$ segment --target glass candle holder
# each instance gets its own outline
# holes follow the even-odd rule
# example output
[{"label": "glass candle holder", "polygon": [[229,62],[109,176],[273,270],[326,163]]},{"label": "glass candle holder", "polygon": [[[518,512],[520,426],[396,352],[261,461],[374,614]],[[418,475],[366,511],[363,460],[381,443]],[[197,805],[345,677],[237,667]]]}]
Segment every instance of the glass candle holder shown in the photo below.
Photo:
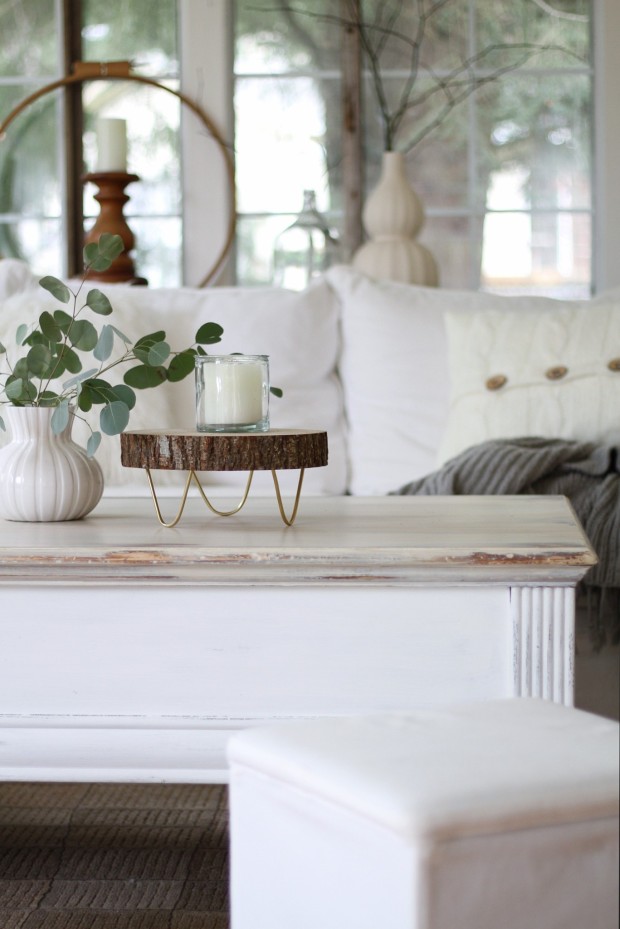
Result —
[{"label": "glass candle holder", "polygon": [[209,355],[196,357],[196,423],[198,432],[264,432],[269,430],[269,358],[265,355],[232,355]]}]

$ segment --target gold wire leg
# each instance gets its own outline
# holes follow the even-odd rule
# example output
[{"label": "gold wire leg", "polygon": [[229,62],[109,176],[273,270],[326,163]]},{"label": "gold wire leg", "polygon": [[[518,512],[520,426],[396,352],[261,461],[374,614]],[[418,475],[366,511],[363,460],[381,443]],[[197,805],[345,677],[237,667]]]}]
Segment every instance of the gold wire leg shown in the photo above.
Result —
[{"label": "gold wire leg", "polygon": [[283,503],[276,471],[272,470],[272,475],[280,514],[283,521],[289,527],[293,525],[297,514],[305,470],[305,468],[301,468],[298,485],[293,508],[291,515],[287,517],[284,510]]},{"label": "gold wire leg", "polygon": [[158,520],[163,527],[168,528],[172,528],[177,525],[183,513],[192,479],[196,483],[203,500],[211,511],[217,515],[222,516],[230,516],[240,511],[246,502],[252,482],[254,471],[250,471],[243,496],[239,504],[231,510],[227,511],[221,511],[214,507],[206,495],[195,471],[190,468],[184,488],[178,512],[173,520],[169,522],[165,521],[162,515],[152,477],[149,468],[145,468]]},{"label": "gold wire leg", "polygon": [[181,500],[180,506],[176,516],[172,521],[166,522],[163,518],[157,497],[152,477],[149,468],[145,468],[156,513],[159,523],[166,528],[172,528],[178,523],[182,515],[184,509],[192,478],[194,472],[190,471],[187,478]]},{"label": "gold wire leg", "polygon": [[230,516],[235,514],[241,510],[247,500],[252,482],[254,471],[250,471],[243,496],[239,504],[231,510],[227,511],[222,511],[215,508],[206,495],[195,472],[192,470],[190,473],[190,480],[193,476],[195,482],[204,501],[210,510],[215,514],[221,516]]},{"label": "gold wire leg", "polygon": [[[217,509],[211,502],[205,493],[196,473],[192,468],[188,473],[177,514],[170,522],[164,520],[159,503],[151,473],[149,468],[145,468],[158,521],[164,528],[172,528],[177,525],[180,520],[184,510],[192,480],[196,483],[200,494],[207,507],[215,514],[221,516],[231,516],[239,512],[247,501],[252,482],[254,471],[250,470],[242,498],[238,505],[231,510],[225,511]],[[295,520],[299,505],[305,471],[302,467],[300,474],[292,512],[290,516],[286,515],[276,471],[271,471],[274,483],[279,512],[285,525],[292,526]]]}]

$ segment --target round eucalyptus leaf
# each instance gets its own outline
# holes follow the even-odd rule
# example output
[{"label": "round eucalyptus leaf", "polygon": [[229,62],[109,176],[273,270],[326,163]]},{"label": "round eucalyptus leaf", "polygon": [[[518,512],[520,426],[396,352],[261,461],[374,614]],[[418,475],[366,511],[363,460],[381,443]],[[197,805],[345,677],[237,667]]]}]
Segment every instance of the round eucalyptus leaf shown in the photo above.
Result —
[{"label": "round eucalyptus leaf", "polygon": [[67,380],[63,384],[63,389],[68,390],[92,378],[96,374],[98,369],[93,368],[81,372],[75,376]]},{"label": "round eucalyptus leaf", "polygon": [[114,396],[119,400],[126,404],[129,410],[133,409],[136,403],[136,394],[129,386],[122,384],[116,385],[112,388]]},{"label": "round eucalyptus leaf", "polygon": [[84,351],[92,351],[97,343],[99,337],[96,329],[90,321],[86,320],[76,320],[69,331],[68,337],[73,346],[78,349]]},{"label": "round eucalyptus leaf", "polygon": [[50,421],[52,432],[56,435],[62,433],[69,423],[69,418],[70,414],[68,401],[64,400],[55,408]]},{"label": "round eucalyptus leaf", "polygon": [[17,345],[22,345],[24,341],[28,336],[29,328],[27,324],[20,324],[17,328],[15,337]]},{"label": "round eucalyptus leaf", "polygon": [[93,405],[92,394],[87,384],[81,385],[77,399],[78,408],[83,412],[89,412]]},{"label": "round eucalyptus leaf", "polygon": [[51,345],[50,340],[45,337],[39,330],[35,329],[24,339],[22,344],[25,345],[31,346],[43,344],[49,346]]},{"label": "round eucalyptus leaf", "polygon": [[139,361],[144,364],[148,364],[149,351],[149,347],[139,346],[134,346],[133,351],[133,355],[137,361]]},{"label": "round eucalyptus leaf", "polygon": [[164,329],[148,334],[138,339],[133,346],[133,352],[136,358],[148,365],[149,351],[157,343],[165,342],[166,334]]},{"label": "round eucalyptus leaf", "polygon": [[38,400],[41,407],[51,407],[56,406],[58,402],[59,396],[56,392],[52,391],[42,391],[39,395]]},{"label": "round eucalyptus leaf", "polygon": [[165,340],[166,334],[164,330],[158,330],[148,334],[139,338],[134,345],[138,347],[145,346],[149,347],[157,342]]},{"label": "round eucalyptus leaf", "polygon": [[98,289],[92,289],[87,296],[86,303],[92,311],[100,315],[110,315],[113,311],[112,306],[107,296]]},{"label": "round eucalyptus leaf", "polygon": [[120,235],[108,233],[104,233],[100,235],[97,243],[99,255],[107,258],[112,261],[121,254],[124,249],[124,244]]},{"label": "round eucalyptus leaf", "polygon": [[129,421],[129,410],[126,404],[121,401],[117,400],[106,405],[102,410],[100,416],[100,425],[103,432],[108,435],[113,435],[120,434],[126,427]]},{"label": "round eucalyptus leaf", "polygon": [[112,354],[114,343],[114,333],[112,329],[109,325],[104,325],[99,335],[98,341],[93,351],[93,354],[96,359],[102,362],[106,361]]},{"label": "round eucalyptus leaf", "polygon": [[15,401],[19,401],[21,397],[25,381],[20,377],[15,377],[12,379],[7,380],[5,387],[5,393],[8,400]]},{"label": "round eucalyptus leaf", "polygon": [[52,363],[52,355],[48,347],[44,345],[35,345],[29,351],[27,357],[27,363],[29,371],[36,376],[41,377],[47,376],[51,373],[53,368]]},{"label": "round eucalyptus leaf", "polygon": [[85,263],[90,269],[98,271],[108,270],[114,259],[120,255],[124,248],[124,244],[120,236],[104,233],[99,237],[98,241],[87,244],[84,249],[84,257]]},{"label": "round eucalyptus leaf", "polygon": [[170,345],[163,341],[155,343],[149,350],[147,360],[148,365],[155,367],[164,363],[168,358],[170,354]]},{"label": "round eucalyptus leaf", "polygon": [[16,377],[22,378],[23,380],[27,380],[29,376],[29,372],[28,365],[26,357],[21,357],[15,364],[13,368],[13,375]]},{"label": "round eucalyptus leaf", "polygon": [[59,356],[64,366],[64,368],[72,374],[79,374],[82,370],[82,363],[78,355],[67,345],[63,346]]},{"label": "round eucalyptus leaf", "polygon": [[64,283],[58,279],[52,276],[45,276],[39,280],[40,286],[49,292],[62,303],[67,303],[71,300],[72,293]]},{"label": "round eucalyptus leaf", "polygon": [[111,402],[116,399],[112,386],[109,382],[101,378],[92,376],[88,381],[88,386],[91,392],[92,400],[93,404],[106,404]]},{"label": "round eucalyptus leaf", "polygon": [[86,449],[86,453],[88,457],[93,457],[95,454],[101,442],[102,437],[100,432],[94,431],[90,436],[87,442]]},{"label": "round eucalyptus leaf", "polygon": [[[110,382],[100,377],[95,377],[93,376],[90,380],[91,386],[95,389],[103,391],[109,391],[112,387]],[[94,373],[96,374],[96,370]]]},{"label": "round eucalyptus leaf", "polygon": [[62,338],[62,331],[55,321],[51,313],[45,310],[39,317],[39,324],[42,334],[51,342],[59,342]]},{"label": "round eucalyptus leaf", "polygon": [[73,317],[67,313],[61,310],[56,310],[53,315],[54,322],[65,334],[71,325],[73,321]]},{"label": "round eucalyptus leaf", "polygon": [[91,242],[86,244],[83,250],[84,263],[89,264],[98,257],[99,253],[98,242]]},{"label": "round eucalyptus leaf", "polygon": [[171,361],[168,367],[168,380],[172,382],[180,381],[193,372],[195,368],[195,363],[196,353],[192,350],[186,350],[176,355]]},{"label": "round eucalyptus leaf", "polygon": [[37,390],[34,384],[29,380],[28,376],[16,376],[14,372],[5,382],[4,391],[7,399],[16,404],[29,404],[36,400],[37,394]]},{"label": "round eucalyptus leaf", "polygon": [[161,367],[154,367],[146,365],[138,365],[128,370],[125,374],[123,379],[125,383],[131,387],[138,389],[144,389],[158,386],[162,383],[167,380],[167,374],[165,368]]},{"label": "round eucalyptus leaf", "polygon": [[195,341],[199,344],[214,344],[221,341],[221,337],[224,331],[220,325],[213,322],[207,322],[199,328],[196,334]]}]

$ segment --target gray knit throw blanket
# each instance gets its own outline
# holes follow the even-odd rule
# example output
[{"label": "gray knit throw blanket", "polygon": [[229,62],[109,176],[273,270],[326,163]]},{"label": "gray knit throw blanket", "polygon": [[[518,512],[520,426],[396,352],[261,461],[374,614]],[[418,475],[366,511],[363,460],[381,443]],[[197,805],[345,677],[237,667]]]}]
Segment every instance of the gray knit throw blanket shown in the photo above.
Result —
[{"label": "gray knit throw blanket", "polygon": [[589,570],[582,585],[589,596],[597,596],[607,615],[613,614],[611,638],[616,639],[620,626],[620,453],[618,447],[533,437],[485,442],[466,450],[436,471],[399,489],[395,493],[405,495],[552,494],[568,497],[599,559],[599,563]]}]

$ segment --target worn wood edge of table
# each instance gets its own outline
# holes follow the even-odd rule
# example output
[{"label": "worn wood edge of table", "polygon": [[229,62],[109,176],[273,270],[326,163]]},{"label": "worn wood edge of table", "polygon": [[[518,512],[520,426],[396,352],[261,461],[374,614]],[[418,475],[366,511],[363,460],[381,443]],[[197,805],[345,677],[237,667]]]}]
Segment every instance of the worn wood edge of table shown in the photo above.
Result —
[{"label": "worn wood edge of table", "polygon": [[[565,498],[545,498],[545,520],[552,513],[559,527],[548,535],[556,541],[538,544],[507,536],[506,544],[485,544],[484,529],[478,528],[479,538],[465,545],[456,542],[434,545],[424,535],[436,530],[437,498],[380,498],[382,512],[391,511],[391,519],[384,518],[383,539],[373,537],[372,505],[341,502],[361,498],[328,498],[336,502],[329,532],[321,531],[321,513],[330,512],[329,501],[316,506],[293,528],[276,527],[272,501],[256,500],[254,513],[214,523],[217,517],[190,517],[187,523],[174,530],[160,529],[146,506],[138,507],[140,515],[132,524],[124,520],[125,541],[102,540],[100,529],[111,530],[119,517],[104,514],[109,507],[78,523],[62,525],[53,542],[41,544],[41,524],[5,524],[19,527],[10,545],[3,545],[0,531],[0,584],[102,584],[136,585],[148,580],[151,585],[268,585],[298,586],[312,584],[412,586],[497,584],[516,583],[523,586],[575,585],[598,559]],[[459,498],[454,507],[461,515],[474,512],[476,501],[482,510],[507,510],[511,498]],[[418,537],[403,544],[409,524]],[[391,525],[399,528],[397,539],[391,537]],[[340,530],[345,541],[333,538]],[[367,533],[364,543],[359,539],[359,533]],[[127,507],[119,499],[120,513]]]}]

